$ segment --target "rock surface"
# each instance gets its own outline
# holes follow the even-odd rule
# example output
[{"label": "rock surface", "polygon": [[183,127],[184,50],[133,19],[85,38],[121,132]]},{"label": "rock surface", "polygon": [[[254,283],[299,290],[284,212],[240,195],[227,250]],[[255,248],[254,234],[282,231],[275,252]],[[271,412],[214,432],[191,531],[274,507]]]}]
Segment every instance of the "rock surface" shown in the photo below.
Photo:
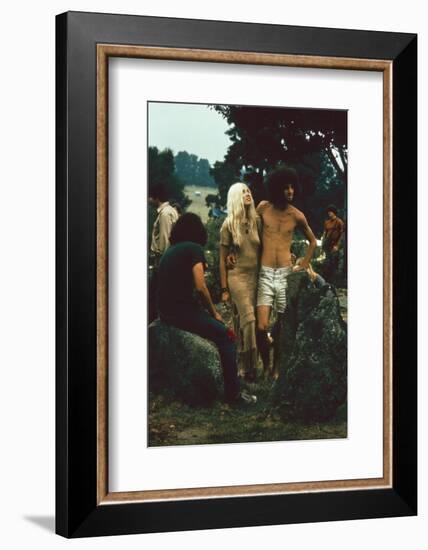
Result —
[{"label": "rock surface", "polygon": [[321,421],[331,418],[346,400],[347,392],[347,327],[340,314],[340,305],[334,286],[327,285],[320,289],[314,289],[306,272],[293,273],[288,278],[288,305],[286,311],[278,317],[275,342],[275,362],[279,376],[274,395],[274,400],[284,417],[298,419],[305,421]]},{"label": "rock surface", "polygon": [[207,340],[195,334],[184,331],[155,320],[149,327],[149,391],[155,393],[162,393],[192,406],[208,406],[223,395],[223,379],[220,358],[216,346]]}]

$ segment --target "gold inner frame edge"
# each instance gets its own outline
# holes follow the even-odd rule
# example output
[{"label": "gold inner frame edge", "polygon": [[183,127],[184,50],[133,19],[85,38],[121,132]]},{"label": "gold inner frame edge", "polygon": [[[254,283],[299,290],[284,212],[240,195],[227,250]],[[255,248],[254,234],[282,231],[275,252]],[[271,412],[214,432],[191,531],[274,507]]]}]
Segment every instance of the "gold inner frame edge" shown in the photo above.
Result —
[{"label": "gold inner frame edge", "polygon": [[[97,168],[96,185],[97,207],[96,221],[97,225],[97,380],[97,505],[119,503],[206,498],[217,498],[288,493],[387,488],[392,486],[392,428],[393,414],[392,391],[392,130],[392,61],[363,59],[214,50],[97,44],[97,93],[96,97],[97,111]],[[383,249],[384,256],[383,267],[383,477],[379,478],[262,484],[234,486],[116,492],[109,492],[108,485],[108,61],[109,57],[125,57],[154,59],[283,66],[292,67],[376,71],[383,73]]]}]

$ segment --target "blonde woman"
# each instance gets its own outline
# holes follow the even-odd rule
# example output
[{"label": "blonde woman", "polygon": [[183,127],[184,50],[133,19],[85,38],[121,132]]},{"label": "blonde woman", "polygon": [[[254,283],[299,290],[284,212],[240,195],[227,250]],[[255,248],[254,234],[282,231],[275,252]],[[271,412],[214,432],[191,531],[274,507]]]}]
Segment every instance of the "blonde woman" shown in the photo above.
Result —
[{"label": "blonde woman", "polygon": [[[234,183],[228,191],[227,204],[228,214],[220,231],[220,278],[222,289],[221,298],[223,302],[232,301],[234,330],[237,338],[239,363],[239,373],[248,380],[254,380],[256,373],[257,357],[256,334],[256,318],[255,314],[257,283],[260,255],[260,240],[259,236],[260,218],[257,216],[251,191],[245,183]],[[226,270],[226,257],[232,253],[235,260],[234,269]]]}]

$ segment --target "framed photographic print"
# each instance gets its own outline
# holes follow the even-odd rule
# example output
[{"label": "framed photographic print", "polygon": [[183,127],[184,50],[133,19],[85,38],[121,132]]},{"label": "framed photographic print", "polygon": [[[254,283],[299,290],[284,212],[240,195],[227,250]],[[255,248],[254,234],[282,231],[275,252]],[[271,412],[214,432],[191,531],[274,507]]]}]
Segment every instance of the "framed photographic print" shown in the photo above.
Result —
[{"label": "framed photographic print", "polygon": [[57,240],[56,503],[57,534],[74,537],[414,515],[417,511],[416,416],[416,35],[408,34],[70,12],[57,16],[57,150]]}]

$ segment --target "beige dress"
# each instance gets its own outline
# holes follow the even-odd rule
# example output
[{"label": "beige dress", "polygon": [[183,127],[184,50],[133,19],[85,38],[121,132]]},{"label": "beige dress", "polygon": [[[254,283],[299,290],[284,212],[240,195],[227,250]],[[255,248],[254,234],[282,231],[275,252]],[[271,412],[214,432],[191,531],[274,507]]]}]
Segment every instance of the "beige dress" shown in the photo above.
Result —
[{"label": "beige dress", "polygon": [[237,339],[239,358],[239,368],[240,374],[254,374],[256,370],[257,360],[256,331],[256,317],[255,312],[258,274],[259,270],[261,245],[259,234],[261,221],[259,218],[256,226],[250,232],[244,223],[242,229],[243,241],[240,247],[234,245],[231,234],[224,221],[220,233],[220,244],[235,252],[237,259],[235,268],[228,271],[228,286],[233,307],[233,317],[234,329]]}]

